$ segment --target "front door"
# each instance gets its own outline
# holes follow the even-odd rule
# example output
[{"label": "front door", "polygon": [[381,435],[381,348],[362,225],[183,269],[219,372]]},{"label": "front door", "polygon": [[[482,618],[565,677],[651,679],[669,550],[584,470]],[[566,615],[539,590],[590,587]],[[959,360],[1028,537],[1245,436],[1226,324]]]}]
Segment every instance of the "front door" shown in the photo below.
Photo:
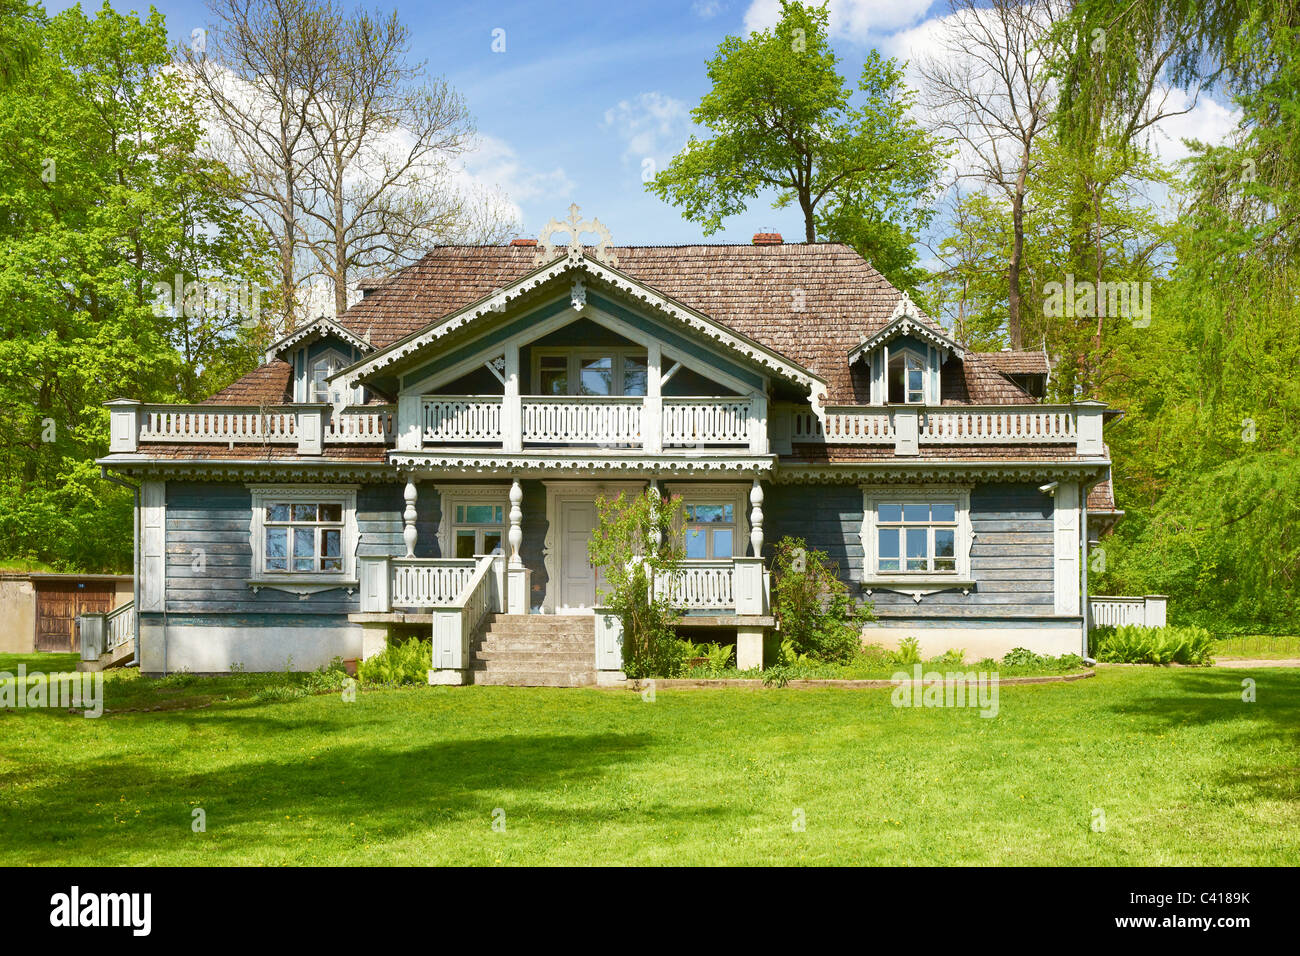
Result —
[{"label": "front door", "polygon": [[595,607],[598,584],[598,573],[589,560],[588,543],[596,527],[596,509],[594,501],[574,500],[561,500],[560,505],[560,598],[557,610],[561,612],[589,609]]}]

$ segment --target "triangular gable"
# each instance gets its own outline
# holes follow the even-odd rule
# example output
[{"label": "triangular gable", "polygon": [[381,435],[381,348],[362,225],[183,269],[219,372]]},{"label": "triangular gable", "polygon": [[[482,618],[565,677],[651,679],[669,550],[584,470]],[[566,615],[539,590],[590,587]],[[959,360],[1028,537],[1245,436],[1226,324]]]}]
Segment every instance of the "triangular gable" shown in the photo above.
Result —
[{"label": "triangular gable", "polygon": [[269,363],[282,356],[296,346],[319,337],[333,336],[363,352],[368,352],[372,350],[371,344],[332,320],[322,316],[298,328],[271,345],[266,349],[264,362]]},{"label": "triangular gable", "polygon": [[851,365],[888,342],[900,336],[910,336],[934,346],[947,355],[954,355],[961,359],[966,351],[936,324],[923,315],[904,291],[887,324],[871,336],[866,338],[849,352],[848,360]]},{"label": "triangular gable", "polygon": [[489,321],[529,294],[566,279],[570,280],[570,295],[574,309],[580,311],[584,305],[588,284],[594,289],[605,287],[626,295],[649,307],[656,314],[688,328],[743,360],[812,393],[825,391],[827,385],[819,376],[777,352],[664,295],[613,267],[571,249],[568,253],[532,271],[510,285],[487,296],[368,356],[339,373],[350,384],[362,382],[422,351],[445,337],[480,322]]}]

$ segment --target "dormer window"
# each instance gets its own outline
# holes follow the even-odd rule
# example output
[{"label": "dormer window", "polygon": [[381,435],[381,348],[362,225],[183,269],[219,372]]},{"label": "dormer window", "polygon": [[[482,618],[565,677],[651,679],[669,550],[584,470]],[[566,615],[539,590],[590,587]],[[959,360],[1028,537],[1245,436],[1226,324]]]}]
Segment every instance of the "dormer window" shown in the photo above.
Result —
[{"label": "dormer window", "polygon": [[890,357],[888,369],[888,402],[896,404],[925,404],[925,363],[922,358],[910,351],[903,351]]},{"label": "dormer window", "polygon": [[335,374],[348,364],[345,358],[337,352],[331,351],[313,360],[309,367],[307,400],[310,402],[338,404],[342,399],[342,391],[336,387],[331,388],[327,381],[329,377]]}]

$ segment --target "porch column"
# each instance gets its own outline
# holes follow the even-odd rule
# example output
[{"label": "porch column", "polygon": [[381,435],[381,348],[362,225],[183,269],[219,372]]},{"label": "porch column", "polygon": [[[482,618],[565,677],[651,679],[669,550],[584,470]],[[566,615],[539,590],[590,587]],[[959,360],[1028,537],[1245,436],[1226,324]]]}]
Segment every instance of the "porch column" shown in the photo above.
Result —
[{"label": "porch column", "polygon": [[662,412],[662,351],[658,342],[651,342],[647,348],[647,377],[646,394],[643,400],[642,433],[642,443],[643,451],[648,454],[659,454],[662,450],[663,423]]},{"label": "porch column", "polygon": [[510,553],[505,575],[506,579],[505,609],[508,614],[529,614],[531,587],[531,571],[524,566],[520,550],[523,538],[522,527],[522,509],[523,491],[520,479],[513,479],[509,495],[510,504],[508,538]]},{"label": "porch column", "polygon": [[763,525],[764,515],[762,509],[764,495],[759,478],[754,478],[749,498],[751,503],[750,522],[750,540],[754,557],[761,558],[764,539]]},{"label": "porch column", "polygon": [[409,475],[404,490],[405,509],[403,515],[403,537],[406,549],[406,557],[412,559],[415,555],[415,548],[417,541],[417,530],[416,525],[417,513],[416,509],[417,491],[414,475]]},{"label": "porch column", "polygon": [[517,344],[509,344],[505,349],[504,388],[501,423],[503,450],[509,453],[517,453],[522,451],[522,422],[521,383],[519,361],[519,348]]},{"label": "porch column", "polygon": [[[652,543],[657,553],[663,543],[663,537],[656,520],[652,532]],[[660,501],[662,501],[662,491],[657,479],[651,479],[648,484],[648,488],[658,496]]]}]

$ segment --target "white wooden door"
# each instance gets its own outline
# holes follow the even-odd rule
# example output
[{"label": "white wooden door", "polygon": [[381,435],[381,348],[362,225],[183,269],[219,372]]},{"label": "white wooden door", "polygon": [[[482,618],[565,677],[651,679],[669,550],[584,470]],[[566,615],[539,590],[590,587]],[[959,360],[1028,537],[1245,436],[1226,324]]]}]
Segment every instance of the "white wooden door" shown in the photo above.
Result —
[{"label": "white wooden door", "polygon": [[590,562],[588,543],[596,525],[596,509],[593,501],[575,500],[560,501],[560,564],[559,611],[589,610],[595,606],[600,576]]}]

